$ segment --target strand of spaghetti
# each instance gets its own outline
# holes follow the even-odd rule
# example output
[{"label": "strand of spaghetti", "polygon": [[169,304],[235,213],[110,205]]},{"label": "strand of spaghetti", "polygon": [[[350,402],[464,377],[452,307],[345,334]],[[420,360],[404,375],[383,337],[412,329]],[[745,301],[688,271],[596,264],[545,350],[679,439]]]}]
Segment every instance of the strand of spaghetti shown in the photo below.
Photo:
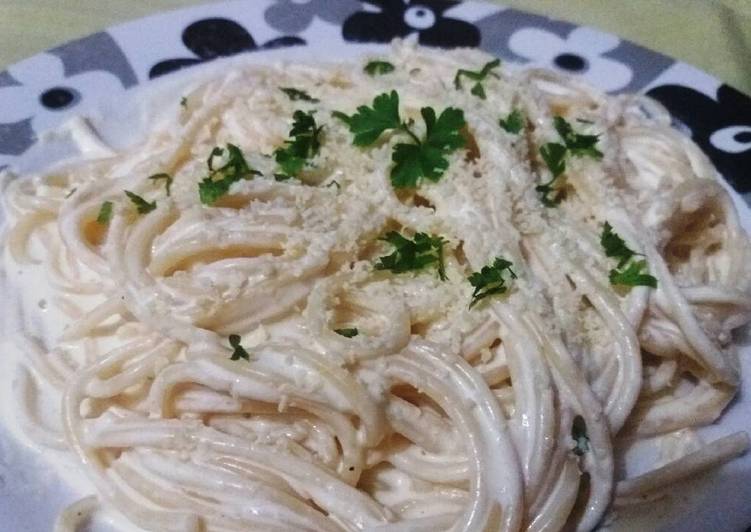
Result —
[{"label": "strand of spaghetti", "polygon": [[707,470],[718,466],[745,453],[751,445],[751,440],[746,432],[737,432],[706,444],[700,449],[661,467],[638,476],[618,482],[615,489],[615,505],[622,505],[637,501],[650,492],[655,492]]},{"label": "strand of spaghetti", "polygon": [[511,426],[519,431],[519,436],[515,441],[525,479],[525,498],[533,501],[550,459],[551,444],[555,427],[553,399],[553,394],[549,371],[542,352],[542,347],[534,338],[527,325],[506,305],[495,303],[492,310],[502,327],[501,338],[506,348],[515,398],[515,407],[514,422]]}]

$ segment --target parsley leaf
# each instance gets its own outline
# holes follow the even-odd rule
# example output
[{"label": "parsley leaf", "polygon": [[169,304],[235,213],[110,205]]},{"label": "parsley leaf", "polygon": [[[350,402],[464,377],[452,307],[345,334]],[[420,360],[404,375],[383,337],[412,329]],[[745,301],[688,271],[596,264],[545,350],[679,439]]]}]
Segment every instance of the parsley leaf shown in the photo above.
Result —
[{"label": "parsley leaf", "polygon": [[295,101],[301,100],[313,103],[317,103],[321,100],[312,97],[305,91],[290,87],[280,87],[278,88],[288,96],[290,100]]},{"label": "parsley leaf", "polygon": [[392,63],[385,61],[378,60],[374,60],[367,63],[364,68],[364,71],[371,76],[380,75],[386,74],[394,71],[395,67]]},{"label": "parsley leaf", "polygon": [[602,158],[603,154],[595,146],[599,139],[599,135],[583,135],[574,132],[572,127],[566,120],[559,116],[554,116],[554,127],[564,141],[567,148],[572,155],[578,157],[588,156],[598,160]]},{"label": "parsley leaf", "polygon": [[430,107],[421,108],[421,113],[426,129],[424,138],[420,139],[411,129],[413,121],[403,122],[399,114],[399,97],[396,91],[379,95],[374,98],[372,107],[360,106],[352,117],[336,111],[333,115],[345,122],[354,136],[353,145],[366,146],[375,142],[383,132],[390,129],[403,132],[411,138],[412,143],[397,143],[392,154],[393,165],[390,175],[392,185],[396,188],[415,188],[422,177],[436,182],[448,167],[448,161],[445,156],[459,148],[464,147],[465,139],[461,132],[465,125],[463,110],[448,107],[436,118],[435,110]]},{"label": "parsley leaf", "polygon": [[519,109],[513,109],[509,114],[506,119],[499,119],[499,125],[506,131],[513,134],[518,134],[524,129],[525,121],[525,117]]},{"label": "parsley leaf", "polygon": [[249,361],[250,359],[250,355],[240,344],[241,336],[234,334],[229,335],[229,341],[230,345],[234,350],[230,358],[230,359],[234,361],[242,359]]},{"label": "parsley leaf", "polygon": [[556,178],[565,172],[566,166],[565,159],[567,148],[563,145],[559,143],[554,143],[550,142],[543,145],[540,149],[540,154],[552,174],[554,178]]},{"label": "parsley leaf", "polygon": [[472,300],[469,306],[470,309],[480,301],[488,296],[505,293],[508,288],[503,273],[507,271],[511,279],[515,279],[517,277],[514,271],[511,269],[512,263],[500,257],[496,257],[492,265],[482,267],[481,271],[472,273],[468,278],[469,282],[474,288],[472,296]]},{"label": "parsley leaf", "polygon": [[160,180],[164,180],[165,184],[166,192],[167,196],[170,196],[171,192],[171,186],[173,182],[173,178],[170,174],[164,173],[158,173],[148,177],[148,179],[156,182]]},{"label": "parsley leaf", "polygon": [[[462,69],[458,70],[454,79],[455,88],[458,90],[462,88],[461,77],[464,76],[475,82],[470,93],[482,99],[486,99],[486,94],[482,82],[491,74],[492,70],[500,65],[500,59],[496,59],[487,63],[486,63],[480,71],[473,71]],[[494,73],[493,75],[497,77]]]},{"label": "parsley leaf", "polygon": [[635,286],[645,286],[657,288],[657,279],[651,275],[643,271],[647,269],[647,264],[646,260],[634,261],[628,264],[625,269],[620,271],[616,269],[610,270],[609,275],[610,283],[614,285]]},{"label": "parsley leaf", "polygon": [[340,112],[335,112],[334,116],[344,121],[354,135],[353,145],[366,146],[374,143],[385,130],[401,128],[402,124],[399,114],[399,97],[397,92],[392,90],[391,93],[384,93],[375,97],[371,107],[363,105],[358,107],[356,113],[350,117]]},{"label": "parsley leaf", "polygon": [[156,209],[157,206],[155,201],[151,202],[147,202],[144,198],[128,190],[123,190],[126,195],[136,207],[139,214],[146,214]]},{"label": "parsley leaf", "polygon": [[112,216],[113,208],[113,203],[110,201],[104,201],[101,206],[97,217],[96,222],[102,225],[107,225],[110,221]]},{"label": "parsley leaf", "polygon": [[628,247],[624,240],[616,233],[612,231],[612,226],[607,222],[605,222],[600,239],[600,243],[604,250],[607,257],[614,258],[618,258],[618,268],[623,267],[636,253]]},{"label": "parsley leaf", "polygon": [[323,126],[317,126],[314,116],[314,112],[305,112],[298,110],[293,113],[293,124],[289,134],[290,139],[285,142],[286,146],[278,148],[274,151],[275,160],[284,174],[295,177],[303,168],[307,160],[313,157],[319,152],[321,143],[320,136]]},{"label": "parsley leaf", "polygon": [[575,446],[572,450],[575,455],[581,456],[590,449],[587,433],[586,423],[582,416],[578,415],[574,417],[572,425],[571,437],[575,442]]},{"label": "parsley leaf", "polygon": [[630,249],[622,238],[616,233],[612,231],[612,226],[606,221],[601,234],[600,241],[601,245],[604,249],[607,257],[618,259],[618,263],[616,268],[610,270],[609,275],[609,280],[612,285],[633,286],[648,286],[653,288],[657,288],[657,279],[644,271],[648,268],[646,260],[633,260],[634,256],[642,254],[637,253]]},{"label": "parsley leaf", "polygon": [[339,329],[336,329],[333,331],[340,335],[349,338],[351,338],[358,335],[359,333],[358,329],[356,328],[343,328]]},{"label": "parsley leaf", "polygon": [[436,264],[440,280],[447,280],[443,256],[443,246],[446,242],[442,237],[423,233],[416,233],[412,241],[395,231],[391,231],[380,239],[394,245],[395,251],[389,255],[381,257],[375,265],[375,270],[389,270],[395,273],[402,273],[410,271],[423,269],[427,266]]},{"label": "parsley leaf", "polygon": [[553,207],[560,203],[565,195],[565,191],[554,188],[554,184],[560,175],[564,174],[566,166],[565,159],[567,150],[564,145],[557,143],[546,143],[540,149],[540,154],[553,176],[551,180],[535,187],[535,189],[540,195],[542,203],[547,207]]},{"label": "parsley leaf", "polygon": [[[247,163],[241,151],[236,145],[228,143],[225,149],[218,147],[214,147],[207,160],[209,175],[199,183],[199,199],[204,204],[211,205],[228,192],[232,184],[242,179],[250,179],[254,175],[262,175],[257,171],[252,169]],[[216,159],[223,157],[226,151],[228,160],[220,167],[215,167]]]},{"label": "parsley leaf", "polygon": [[552,179],[548,182],[537,186],[536,190],[541,194],[541,200],[545,206],[552,207],[560,203],[565,195],[564,191],[556,188],[554,184],[558,177],[566,171],[566,156],[582,157],[588,156],[598,160],[604,155],[595,146],[599,137],[595,135],[584,135],[574,132],[572,127],[566,120],[559,116],[554,116],[554,127],[563,140],[564,144],[550,142],[543,145],[540,149],[540,155],[553,175]]},{"label": "parsley leaf", "polygon": [[421,141],[405,126],[406,131],[412,138],[415,144],[400,143],[395,145],[391,160],[395,163],[390,175],[392,185],[396,188],[415,188],[423,177],[433,182],[437,182],[449,166],[447,155],[465,145],[465,139],[461,133],[462,129],[466,124],[462,110],[450,107],[445,109],[437,119],[435,112],[431,107],[425,107],[421,109],[421,114],[426,126],[425,138]]}]

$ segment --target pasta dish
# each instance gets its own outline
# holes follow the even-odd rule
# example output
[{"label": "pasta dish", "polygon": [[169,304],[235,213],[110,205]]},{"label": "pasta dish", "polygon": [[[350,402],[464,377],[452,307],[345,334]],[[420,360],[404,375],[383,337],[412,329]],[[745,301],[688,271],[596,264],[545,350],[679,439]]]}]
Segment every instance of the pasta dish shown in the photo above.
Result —
[{"label": "pasta dish", "polygon": [[[33,443],[70,452],[91,482],[92,492],[59,515],[58,530],[75,530],[100,507],[123,516],[133,528],[164,531],[308,530],[456,531],[592,530],[623,508],[656,500],[669,487],[745,453],[750,439],[743,431],[705,443],[693,429],[716,421],[733,397],[741,377],[734,331],[748,322],[751,309],[749,240],[712,164],[690,140],[672,128],[665,109],[642,95],[608,96],[582,83],[542,70],[513,71],[477,50],[431,51],[397,41],[390,54],[345,64],[238,65],[175,96],[174,109],[141,141],[126,150],[107,150],[43,174],[6,178],[5,272],[9,286],[25,286],[37,297],[8,300],[21,310],[14,340],[19,352],[13,410],[23,431]],[[630,442],[661,435],[676,441],[645,473],[624,477],[615,465]]]}]

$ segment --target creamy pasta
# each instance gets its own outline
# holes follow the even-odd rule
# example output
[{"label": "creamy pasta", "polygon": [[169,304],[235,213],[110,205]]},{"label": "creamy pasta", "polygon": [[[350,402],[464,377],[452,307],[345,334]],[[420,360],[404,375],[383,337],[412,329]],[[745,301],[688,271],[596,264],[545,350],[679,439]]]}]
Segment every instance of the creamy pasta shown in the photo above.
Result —
[{"label": "creamy pasta", "polygon": [[[611,96],[544,70],[508,71],[477,50],[432,51],[396,42],[383,67],[364,69],[367,61],[325,65],[292,64],[235,68],[187,92],[173,117],[131,148],[46,173],[11,179],[3,199],[11,221],[5,244],[7,275],[33,267],[45,272],[40,291],[66,319],[57,340],[47,343],[32,326],[19,333],[18,411],[32,440],[74,453],[96,491],[60,515],[58,530],[72,530],[101,504],[120,513],[135,527],[159,531],[300,530],[591,530],[616,508],[655,499],[664,488],[746,452],[750,440],[744,432],[703,444],[691,429],[717,420],[739,386],[739,362],[732,332],[749,321],[749,244],[732,203],[708,160],[691,141],[669,127],[668,113],[644,96]],[[613,469],[619,441],[672,433],[695,442],[640,476],[620,479]],[[60,408],[59,417],[40,410],[38,396],[50,397]]]}]

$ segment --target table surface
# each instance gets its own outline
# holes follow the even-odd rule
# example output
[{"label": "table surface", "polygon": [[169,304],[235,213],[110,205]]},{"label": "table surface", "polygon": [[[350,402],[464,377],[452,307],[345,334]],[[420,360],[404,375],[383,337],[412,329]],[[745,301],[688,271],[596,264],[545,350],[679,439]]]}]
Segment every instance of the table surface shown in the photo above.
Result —
[{"label": "table surface", "polygon": [[[663,53],[694,65],[751,94],[751,0],[504,0],[499,3],[606,30]],[[118,23],[139,18],[160,11],[203,3],[208,0],[0,0],[0,69],[14,62],[71,39],[89,34]]]}]

